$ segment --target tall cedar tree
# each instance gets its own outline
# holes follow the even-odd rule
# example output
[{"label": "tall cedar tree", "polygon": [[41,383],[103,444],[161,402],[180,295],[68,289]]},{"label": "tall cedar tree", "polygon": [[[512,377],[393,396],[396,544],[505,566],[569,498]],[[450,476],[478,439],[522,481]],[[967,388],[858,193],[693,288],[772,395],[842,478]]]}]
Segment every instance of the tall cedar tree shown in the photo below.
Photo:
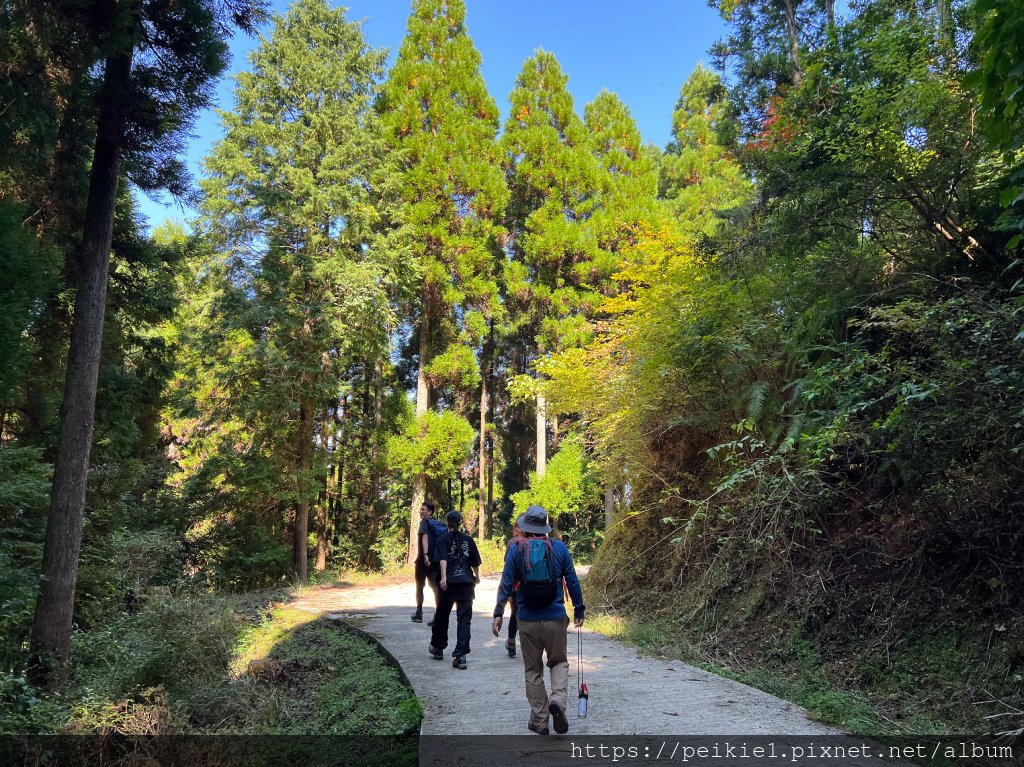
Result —
[{"label": "tall cedar tree", "polygon": [[[513,234],[512,261],[506,270],[509,315],[520,318],[516,332],[524,336],[535,358],[567,345],[576,346],[585,339],[587,331],[582,313],[597,303],[602,275],[601,252],[587,221],[595,207],[599,170],[584,123],[574,111],[572,97],[566,87],[568,79],[552,53],[538,49],[524,64],[510,98],[510,109],[501,144],[510,193],[508,221]],[[544,396],[538,386],[536,413],[536,455],[538,475],[543,475],[546,461],[546,426]]]},{"label": "tall cedar tree", "polygon": [[[497,283],[500,254],[496,241],[502,233],[498,222],[508,197],[497,150],[498,108],[488,93],[480,71],[481,59],[465,29],[465,4],[460,0],[415,0],[406,33],[383,93],[382,114],[401,166],[401,207],[414,260],[421,274],[417,311],[418,351],[416,418],[421,423],[441,383],[455,391],[454,404],[481,380],[472,349],[484,340],[487,319],[497,311]],[[408,545],[410,562],[415,556],[419,508],[426,496],[427,473],[420,471],[414,475]]]},{"label": "tall cedar tree", "polygon": [[[298,0],[251,56],[251,70],[238,75],[234,112],[222,114],[227,133],[205,163],[210,177],[204,184],[203,223],[219,259],[254,260],[248,322],[262,379],[253,404],[270,434],[256,436],[278,443],[284,452],[288,485],[277,492],[294,510],[293,542],[295,575],[306,580],[310,506],[321,491],[328,419],[321,418],[319,439],[315,433],[317,416],[339,400],[339,381],[350,358],[377,359],[385,352],[389,317],[386,288],[391,281],[378,234],[383,203],[380,190],[386,186],[386,150],[373,101],[383,71],[385,52],[367,47],[359,23],[346,21],[344,9],[333,10],[322,0]],[[320,524],[318,550],[324,550],[325,528]]]},{"label": "tall cedar tree", "polygon": [[206,0],[176,0],[172,2],[100,1],[92,5],[97,57],[102,58],[102,79],[95,97],[96,131],[84,225],[77,260],[77,279],[74,314],[40,586],[32,635],[32,652],[40,661],[37,671],[44,674],[49,663],[65,664],[69,656],[76,582],[83,527],[86,485],[92,443],[112,235],[119,182],[125,171],[140,188],[183,191],[184,170],[176,154],[194,113],[208,103],[211,83],[226,65],[226,29],[219,16],[226,8],[234,22],[248,28],[259,13],[258,6],[243,1],[225,6]]},{"label": "tall cedar tree", "polygon": [[605,90],[584,107],[584,121],[598,166],[596,207],[588,224],[598,241],[598,288],[606,292],[615,285],[609,278],[617,268],[619,259],[618,252],[629,240],[631,231],[646,222],[652,222],[659,217],[656,148],[644,146],[639,129],[628,107],[617,95]]},{"label": "tall cedar tree", "polygon": [[750,183],[743,175],[738,162],[725,145],[734,131],[734,126],[728,115],[729,105],[727,89],[718,74],[699,64],[681,88],[672,121],[672,140],[666,148],[660,163],[659,193],[670,213],[684,230],[698,236],[710,237],[719,229],[723,220],[720,213],[739,207],[747,202],[750,195]]},{"label": "tall cedar tree", "polygon": [[[598,205],[591,217],[589,226],[597,240],[599,259],[600,291],[606,295],[616,290],[616,282],[612,277],[618,271],[623,249],[629,247],[642,227],[653,226],[662,214],[657,200],[658,182],[655,148],[644,147],[639,129],[626,104],[615,94],[604,90],[584,107],[584,121],[598,165]],[[605,487],[605,526],[613,524],[615,486],[626,482],[621,465],[605,460],[601,466]]]}]

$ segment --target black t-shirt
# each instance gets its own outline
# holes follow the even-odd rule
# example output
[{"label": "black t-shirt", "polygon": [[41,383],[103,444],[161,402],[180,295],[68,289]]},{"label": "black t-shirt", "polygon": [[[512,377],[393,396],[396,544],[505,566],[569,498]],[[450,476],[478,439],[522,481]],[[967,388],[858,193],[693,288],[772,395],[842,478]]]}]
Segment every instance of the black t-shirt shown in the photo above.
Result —
[{"label": "black t-shirt", "polygon": [[448,531],[436,543],[438,561],[444,560],[448,563],[446,567],[446,578],[448,583],[453,585],[466,583],[471,584],[475,582],[475,578],[472,568],[479,567],[482,561],[474,539],[464,533]]},{"label": "black t-shirt", "polygon": [[[428,542],[430,538],[430,523],[428,519],[421,519],[417,535],[417,542],[418,558],[422,561],[424,554],[422,541],[424,533],[428,535]],[[427,551],[428,555],[431,553]]]}]

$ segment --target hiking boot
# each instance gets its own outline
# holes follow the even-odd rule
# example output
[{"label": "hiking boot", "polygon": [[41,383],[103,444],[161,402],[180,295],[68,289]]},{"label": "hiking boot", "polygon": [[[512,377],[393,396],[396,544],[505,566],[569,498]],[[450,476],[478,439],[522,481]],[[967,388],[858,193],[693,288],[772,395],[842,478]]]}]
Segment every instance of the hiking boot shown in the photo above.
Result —
[{"label": "hiking boot", "polygon": [[568,721],[565,714],[564,708],[556,701],[549,702],[549,711],[551,715],[555,732],[562,735],[568,731]]},{"label": "hiking boot", "polygon": [[432,644],[428,644],[428,651],[431,657],[435,660],[439,660],[443,659],[443,651],[435,648]]},{"label": "hiking boot", "polygon": [[467,670],[467,664],[466,659],[464,655],[460,655],[453,658],[452,667],[462,670]]},{"label": "hiking boot", "polygon": [[416,610],[411,618],[412,622],[418,623],[422,623],[423,619],[422,610]]},{"label": "hiking boot", "polygon": [[529,730],[539,735],[549,735],[549,728],[546,726],[536,726],[531,722],[527,725]]},{"label": "hiking boot", "polygon": [[505,644],[505,648],[510,658],[516,658],[516,643],[512,640],[508,640]]},{"label": "hiking boot", "polygon": [[431,628],[434,624],[434,619],[431,619],[431,620],[427,622],[427,626]]}]

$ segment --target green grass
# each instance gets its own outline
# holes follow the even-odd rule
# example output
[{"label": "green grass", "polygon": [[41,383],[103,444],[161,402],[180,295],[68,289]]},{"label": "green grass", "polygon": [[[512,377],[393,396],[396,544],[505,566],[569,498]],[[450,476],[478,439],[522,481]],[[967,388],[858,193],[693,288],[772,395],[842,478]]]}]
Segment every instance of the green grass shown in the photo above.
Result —
[{"label": "green grass", "polygon": [[[342,626],[294,608],[280,608],[270,612],[264,621],[244,633],[232,664],[232,672],[250,687],[250,706],[244,730],[268,734],[331,734],[398,735],[417,732],[422,718],[422,708],[410,689],[375,644]],[[264,660],[280,663],[280,674],[275,677],[252,680],[246,672],[250,662]]]},{"label": "green grass", "polygon": [[820,656],[805,642],[791,638],[787,647],[773,649],[773,666],[749,666],[727,653],[725,658],[714,655],[687,636],[685,629],[675,622],[663,618],[649,620],[596,612],[587,616],[588,624],[595,630],[630,644],[651,655],[678,659],[703,669],[757,688],[806,708],[813,718],[824,723],[835,725],[856,734],[869,735],[889,732],[881,715],[864,696],[838,689],[828,679],[823,671]]}]

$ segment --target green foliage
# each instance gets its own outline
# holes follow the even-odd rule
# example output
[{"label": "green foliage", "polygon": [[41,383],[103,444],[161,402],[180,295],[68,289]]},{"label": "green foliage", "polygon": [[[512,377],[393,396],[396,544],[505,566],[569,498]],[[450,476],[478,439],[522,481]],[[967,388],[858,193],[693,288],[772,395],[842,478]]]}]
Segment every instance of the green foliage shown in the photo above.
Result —
[{"label": "green foliage", "polygon": [[257,684],[253,703],[242,725],[245,731],[267,734],[396,735],[417,731],[423,714],[419,702],[400,678],[398,670],[388,664],[376,643],[348,629],[299,610],[277,609],[264,615],[259,623],[247,628],[240,639],[234,667],[241,674],[249,662],[268,658],[288,669],[288,682],[279,685]]},{"label": "green foliage", "polygon": [[855,339],[837,347],[837,358],[817,368],[800,389],[809,412],[804,428],[807,435],[804,449],[819,466],[835,466],[838,461],[854,464],[864,463],[900,488],[917,488],[947,473],[954,465],[975,461],[988,453],[1011,460],[1024,452],[1024,412],[1019,403],[1024,390],[1024,360],[1014,340],[1017,319],[1011,305],[986,299],[982,294],[963,292],[948,298],[909,298],[895,304],[872,309],[864,318],[851,321]]},{"label": "green foliage", "polygon": [[[42,555],[42,520],[48,506],[51,465],[43,461],[42,450],[35,448],[0,446],[0,635],[3,639],[0,654],[5,675],[2,679],[2,695],[8,696],[13,716],[27,716],[34,700],[30,691],[26,690],[21,676],[26,672],[28,661],[26,639],[31,626],[37,588],[37,574]],[[7,726],[1,720],[0,727]]]},{"label": "green foliage", "polygon": [[[657,218],[657,169],[650,148],[643,145],[639,130],[627,106],[613,93],[603,91],[584,107],[584,121],[598,165],[598,174],[595,186],[598,203],[588,222],[589,230],[594,231],[600,251],[613,253],[623,248],[630,228]],[[607,290],[609,286],[606,279],[600,289]]]},{"label": "green foliage", "polygon": [[553,518],[574,517],[600,503],[600,489],[588,466],[588,461],[582,446],[579,442],[566,440],[548,463],[546,473],[539,480],[534,472],[531,476],[530,489],[513,494],[512,499],[517,515],[525,512],[528,506],[535,504],[544,507]]},{"label": "green foliage", "polygon": [[729,112],[728,94],[721,77],[699,64],[682,87],[673,116],[673,139],[660,159],[659,195],[672,215],[684,229],[697,237],[711,237],[720,227],[726,214],[748,202],[752,192],[750,183],[744,175],[738,162],[727,148],[732,128]]},{"label": "green foliage", "polygon": [[1003,227],[1015,233],[1007,247],[1014,248],[1022,242],[1024,226],[1024,43],[1020,18],[1024,15],[1024,5],[1018,0],[1004,2],[993,0],[978,0],[974,5],[978,20],[975,43],[981,55],[980,65],[972,75],[971,82],[979,91],[987,136],[992,145],[1004,152],[1010,173],[1009,182],[1002,194],[1001,201],[1006,210],[999,222]]},{"label": "green foliage", "polygon": [[595,209],[600,170],[584,123],[574,111],[572,97],[566,86],[568,80],[553,54],[539,49],[523,66],[510,97],[510,112],[500,141],[511,195],[508,216],[515,237],[512,248],[513,258],[527,269],[509,271],[508,302],[517,322],[542,354],[564,344],[575,345],[586,336],[580,320],[582,312],[600,299],[596,290],[602,275],[607,276],[611,267],[601,258],[594,232],[585,224]]},{"label": "green foliage", "polygon": [[[209,685],[223,676],[231,655],[236,626],[227,605],[222,601],[178,595],[171,598],[148,597],[138,611],[110,618],[103,625],[76,636],[74,649],[79,661],[73,682],[82,698],[100,701],[114,701],[135,696],[150,688],[163,687],[175,699],[185,699],[197,688]],[[88,716],[82,708],[79,715]]]},{"label": "green foliage", "polygon": [[[3,421],[7,420],[7,411],[26,372],[31,336],[26,332],[38,311],[33,306],[50,282],[38,243],[22,226],[23,211],[12,206],[0,197],[0,271],[5,277],[0,293],[0,406],[3,410]],[[0,426],[0,432],[6,427],[5,423]]]},{"label": "green foliage", "polygon": [[[498,109],[487,89],[480,71],[481,58],[465,28],[464,0],[415,0],[409,18],[407,31],[378,103],[383,124],[398,166],[397,201],[401,219],[406,225],[402,234],[422,281],[415,295],[418,306],[408,308],[432,342],[426,357],[418,362],[424,368],[465,331],[469,341],[478,343],[483,327],[475,320],[495,317],[499,310],[498,291],[501,255],[496,239],[503,233],[497,222],[509,196],[499,166],[497,149]],[[469,372],[465,351],[455,349],[456,359],[447,358],[433,374],[454,374],[462,392],[474,387],[479,379]]]},{"label": "green foliage", "polygon": [[387,446],[391,465],[408,476],[422,472],[432,479],[446,478],[456,473],[470,456],[475,435],[472,425],[459,415],[451,411],[436,412],[428,411],[417,419],[410,420],[402,436],[391,437]]},{"label": "green foliage", "polygon": [[358,450],[365,485],[381,471],[372,459],[380,452],[388,426],[364,403],[358,423],[343,426],[341,412],[349,422],[347,399],[362,396],[375,374],[374,363],[385,356],[389,330],[395,325],[389,292],[404,278],[390,223],[392,171],[374,102],[383,72],[384,53],[367,47],[359,24],[320,0],[295,3],[250,57],[251,70],[238,75],[234,111],[221,114],[227,133],[207,159],[200,237],[190,243],[193,271],[180,287],[188,298],[177,321],[179,372],[174,385],[176,432],[182,436],[181,474],[185,498],[208,523],[195,530],[194,540],[203,539],[207,568],[235,585],[264,583],[284,575],[282,534],[289,508],[305,517],[313,504],[318,545],[325,545],[334,518],[325,505],[338,509],[346,488],[333,486],[330,499],[320,490],[329,464],[336,467],[348,450]]},{"label": "green foliage", "polygon": [[[1019,534],[1017,477],[1022,469],[1021,352],[1010,237],[1000,216],[1017,158],[979,139],[977,85],[1003,120],[1016,93],[981,74],[967,79],[973,65],[966,3],[862,2],[831,18],[834,3],[786,2],[718,2],[731,27],[715,58],[737,76],[727,101],[712,74],[699,70],[684,88],[676,123],[678,143],[662,156],[662,194],[687,213],[676,231],[650,225],[637,227],[615,279],[620,288],[600,306],[604,321],[591,344],[553,355],[540,365],[551,410],[581,415],[603,475],[625,477],[632,508],[601,550],[587,582],[617,608],[664,609],[666,616],[747,649],[751,663],[793,666],[797,682],[777,689],[823,716],[856,728],[878,726],[844,669],[868,656],[898,654],[908,628],[951,626],[974,643],[981,624],[1015,625],[1015,600],[999,573],[1021,562],[1005,543]],[[1011,666],[993,656],[976,671],[1013,700],[1019,691],[1006,682]],[[953,690],[952,664],[920,664],[934,689]],[[803,625],[768,654],[767,629]],[[1010,79],[1016,61],[1000,50],[981,69],[998,61]],[[962,706],[949,721],[981,722],[978,702],[970,713]],[[890,717],[889,701],[875,688],[871,703]],[[1005,17],[983,2],[982,24]],[[835,677],[802,672],[826,664]],[[796,8],[795,30],[785,17],[785,7]],[[947,717],[952,706],[925,705]],[[896,683],[905,694],[921,682]],[[699,211],[705,199],[719,210]]]},{"label": "green foliage", "polygon": [[434,387],[440,388],[447,386],[464,391],[472,390],[479,386],[481,378],[477,361],[472,349],[463,344],[455,343],[450,346],[442,353],[433,358],[425,367],[425,372]]}]

